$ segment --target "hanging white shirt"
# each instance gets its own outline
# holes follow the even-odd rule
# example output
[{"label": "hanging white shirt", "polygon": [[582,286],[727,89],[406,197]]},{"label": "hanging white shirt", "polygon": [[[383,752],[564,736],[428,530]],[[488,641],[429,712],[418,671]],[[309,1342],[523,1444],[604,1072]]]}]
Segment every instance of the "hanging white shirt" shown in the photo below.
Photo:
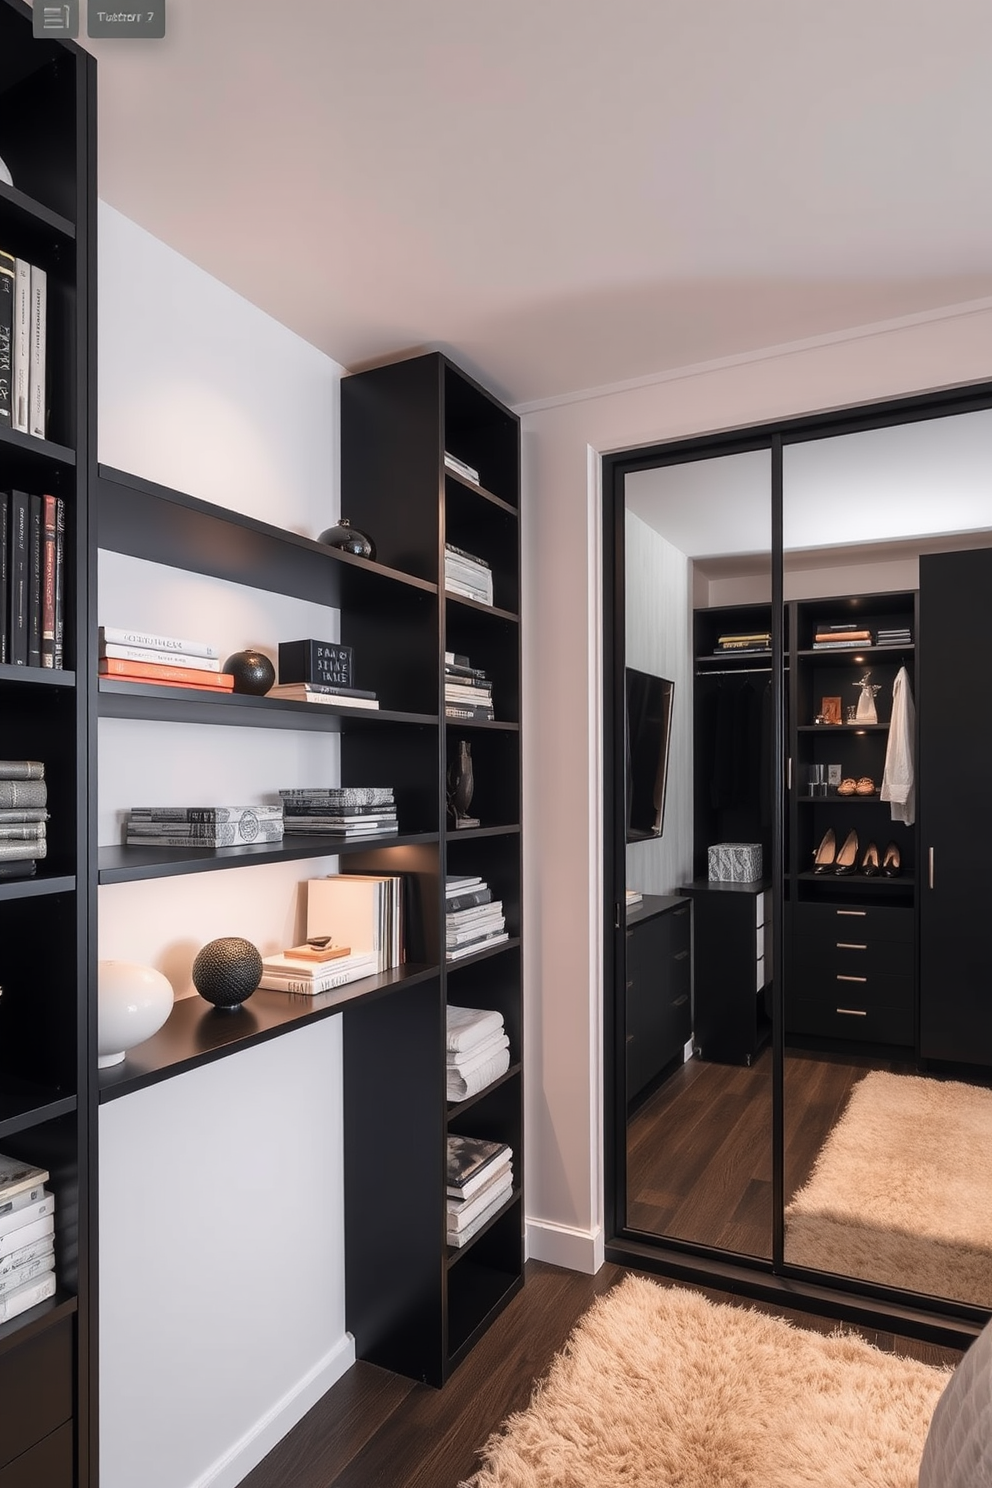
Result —
[{"label": "hanging white shirt", "polygon": [[891,819],[910,825],[915,821],[915,770],[914,761],[915,707],[910,687],[909,677],[905,667],[901,667],[893,683],[893,699],[880,799],[891,802]]}]

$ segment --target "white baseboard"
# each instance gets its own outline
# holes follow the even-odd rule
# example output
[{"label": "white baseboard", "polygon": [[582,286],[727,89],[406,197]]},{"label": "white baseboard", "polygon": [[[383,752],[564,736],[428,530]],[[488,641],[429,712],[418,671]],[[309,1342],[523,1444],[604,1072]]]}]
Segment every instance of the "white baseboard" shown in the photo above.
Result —
[{"label": "white baseboard", "polygon": [[352,1335],[346,1333],[338,1344],[328,1353],[251,1427],[247,1432],[190,1484],[190,1488],[234,1488],[302,1418],[331,1386],[337,1382],[355,1362],[355,1343]]},{"label": "white baseboard", "polygon": [[605,1241],[601,1225],[592,1230],[582,1230],[528,1217],[526,1224],[526,1246],[528,1258],[534,1259],[586,1274],[595,1274],[604,1264]]}]

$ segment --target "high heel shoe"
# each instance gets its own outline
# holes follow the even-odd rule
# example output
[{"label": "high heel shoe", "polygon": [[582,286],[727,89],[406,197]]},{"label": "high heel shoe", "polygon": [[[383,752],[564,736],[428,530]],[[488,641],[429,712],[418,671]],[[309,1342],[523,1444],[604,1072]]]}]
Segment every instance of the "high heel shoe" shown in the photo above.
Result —
[{"label": "high heel shoe", "polygon": [[901,872],[901,861],[900,850],[896,844],[890,842],[885,849],[881,866],[881,874],[888,877],[898,876]]},{"label": "high heel shoe", "polygon": [[858,836],[856,830],[851,830],[837,855],[834,871],[838,876],[851,874],[856,871],[858,860]]},{"label": "high heel shoe", "polygon": [[832,828],[828,828],[814,854],[814,867],[813,872],[818,875],[833,872],[836,850],[836,841],[834,832]]},{"label": "high heel shoe", "polygon": [[881,872],[877,845],[873,842],[869,842],[861,861],[860,873],[866,876],[877,876]]}]

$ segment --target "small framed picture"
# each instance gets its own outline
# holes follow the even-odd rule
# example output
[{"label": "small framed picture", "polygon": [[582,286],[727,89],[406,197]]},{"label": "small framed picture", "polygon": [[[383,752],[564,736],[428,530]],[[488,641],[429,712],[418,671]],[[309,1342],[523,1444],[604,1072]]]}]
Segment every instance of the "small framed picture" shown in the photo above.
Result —
[{"label": "small framed picture", "polygon": [[827,782],[829,787],[836,787],[841,783],[842,777],[842,766],[839,764],[828,764],[827,769]]},{"label": "small framed picture", "polygon": [[842,699],[838,697],[826,697],[822,697],[820,715],[826,724],[842,724]]}]

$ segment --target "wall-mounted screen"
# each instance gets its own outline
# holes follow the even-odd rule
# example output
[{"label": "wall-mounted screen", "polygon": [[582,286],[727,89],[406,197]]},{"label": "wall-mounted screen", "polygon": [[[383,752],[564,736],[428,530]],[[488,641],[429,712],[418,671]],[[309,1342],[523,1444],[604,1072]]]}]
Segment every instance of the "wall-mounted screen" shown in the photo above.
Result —
[{"label": "wall-mounted screen", "polygon": [[663,829],[674,685],[672,681],[628,667],[626,671],[626,782],[627,820],[626,841],[631,842],[652,839],[662,835]]}]

